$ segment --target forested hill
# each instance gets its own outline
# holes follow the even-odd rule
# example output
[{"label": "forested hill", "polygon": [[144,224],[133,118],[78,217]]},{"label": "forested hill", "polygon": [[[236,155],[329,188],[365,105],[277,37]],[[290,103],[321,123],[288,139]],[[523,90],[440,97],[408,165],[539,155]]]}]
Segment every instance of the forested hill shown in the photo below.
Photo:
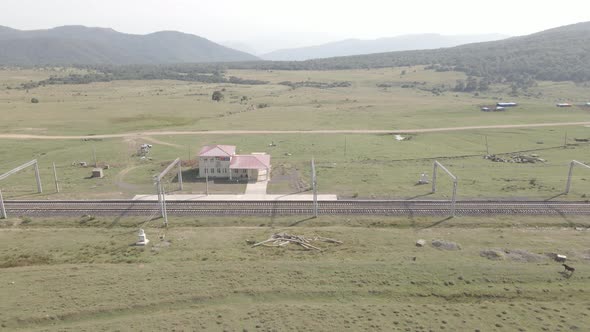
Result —
[{"label": "forested hill", "polygon": [[165,31],[144,35],[136,35],[121,33],[111,29],[97,28],[90,28],[82,26],[67,26],[46,30],[22,31],[0,26],[0,65],[104,65],[189,63],[235,61],[246,61],[259,60],[255,56],[225,47],[198,36],[172,31]]},{"label": "forested hill", "polygon": [[260,62],[248,64],[231,64],[230,67],[239,68],[284,69],[297,70],[310,69],[321,70],[372,68],[412,65],[431,65],[439,70],[459,70],[473,76],[487,77],[496,80],[501,79],[512,80],[526,78],[559,81],[569,80],[578,81],[590,81],[590,21],[552,29],[529,35],[497,41],[469,44],[455,47],[432,50],[405,51],[310,60],[298,62]]}]

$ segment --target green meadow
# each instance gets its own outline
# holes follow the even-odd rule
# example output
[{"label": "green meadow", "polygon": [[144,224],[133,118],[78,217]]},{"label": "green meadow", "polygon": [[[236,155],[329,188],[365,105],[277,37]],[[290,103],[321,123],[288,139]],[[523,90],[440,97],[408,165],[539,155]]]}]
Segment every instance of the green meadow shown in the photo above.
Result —
[{"label": "green meadow", "polygon": [[[29,90],[17,89],[20,83],[65,73],[50,71],[0,71],[0,86],[6,87],[0,92],[1,132],[6,133],[51,135],[80,135],[107,134],[153,130],[254,130],[403,129],[539,123],[590,121],[589,110],[585,108],[558,109],[554,105],[559,101],[578,103],[587,102],[590,94],[589,86],[566,83],[542,82],[517,97],[510,96],[511,88],[507,85],[492,86],[489,91],[474,93],[457,93],[452,91],[457,79],[465,79],[464,74],[453,72],[440,73],[418,67],[372,70],[322,71],[231,71],[228,75],[270,81],[267,85],[208,84],[174,81],[119,81],[78,85],[50,85]],[[285,82],[350,82],[350,87],[334,88],[292,88],[278,83]],[[480,112],[480,106],[507,100],[520,102],[520,106],[505,112]],[[211,100],[211,94],[217,90],[222,91],[225,100],[217,102]],[[432,93],[433,88],[449,90],[442,93]],[[39,104],[30,103],[32,98],[38,98]],[[385,88],[377,86],[383,84],[390,86]]]},{"label": "green meadow", "polygon": [[[14,216],[0,222],[0,330],[47,331],[115,331],[148,330],[204,331],[585,331],[590,329],[588,218],[569,216],[545,217],[510,216],[453,218],[325,216],[315,219],[300,217],[174,217],[165,229],[160,219],[125,217],[108,218],[87,215],[76,218],[30,218]],[[465,79],[464,74],[404,67],[373,70],[314,71],[231,71],[228,75],[271,82],[266,85],[207,84],[173,81],[120,81],[82,85],[55,85],[26,90],[17,88],[23,83],[66,74],[74,69],[0,69],[0,135],[91,136],[84,139],[37,139],[0,137],[0,174],[34,158],[39,161],[44,193],[37,194],[33,170],[29,168],[0,182],[5,199],[121,199],[154,192],[153,177],[179,156],[183,161],[184,193],[204,194],[206,185],[193,168],[197,153],[204,144],[236,144],[239,153],[264,152],[271,154],[272,172],[268,193],[285,194],[309,190],[311,159],[317,162],[319,192],[343,198],[449,199],[452,183],[440,172],[437,194],[430,193],[430,185],[416,185],[421,173],[431,174],[434,160],[438,160],[459,178],[458,199],[587,200],[590,193],[590,170],[575,168],[570,195],[563,195],[570,160],[590,163],[589,126],[559,126],[562,122],[590,122],[590,109],[584,107],[556,108],[555,102],[586,103],[590,97],[590,88],[585,84],[542,82],[512,97],[509,85],[493,85],[488,92],[458,93],[451,91],[457,79]],[[403,134],[409,140],[397,141],[394,134],[328,134],[324,133],[147,135],[140,132],[236,130],[391,130],[525,124],[555,123],[543,128],[479,129]],[[341,245],[320,243],[321,251],[305,251],[298,247],[251,247],[276,232],[328,237],[344,241]],[[210,181],[210,193],[244,193],[246,184]],[[289,87],[281,82],[351,82],[349,87],[327,88]],[[523,154],[544,160],[536,163],[493,162],[482,157],[489,153],[508,159]],[[480,112],[480,106],[515,100],[520,105],[504,112]],[[576,272],[571,276],[549,256],[555,253],[565,254]],[[102,179],[90,178],[95,155],[99,166],[110,165]],[[168,194],[181,193],[173,173],[164,179]],[[134,247],[139,227],[145,229],[150,242],[146,247]],[[136,156],[141,143],[154,145],[146,159]],[[61,193],[55,193],[52,163],[56,164]],[[433,240],[441,240],[458,250],[434,248]],[[98,138],[93,135],[135,133],[121,138]],[[213,91],[221,91],[225,98],[218,103],[211,100]],[[416,247],[417,239],[425,239],[426,247]]]},{"label": "green meadow", "polygon": [[[341,330],[358,331],[541,331],[584,331],[590,328],[590,303],[588,299],[588,221],[584,218],[521,217],[518,221],[508,218],[457,218],[444,221],[430,218],[417,218],[323,217],[313,220],[293,218],[176,218],[167,230],[161,227],[161,220],[151,221],[129,218],[115,220],[83,217],[79,219],[12,219],[0,221],[0,293],[0,325],[5,330],[41,331],[184,330],[217,331]],[[312,237],[319,235],[340,240],[343,244],[318,243],[322,251],[305,251],[297,247],[251,247],[251,241],[261,241],[280,231]],[[563,267],[545,254],[556,253],[567,254],[569,264],[577,268],[572,276],[563,273]],[[151,242],[145,247],[134,247],[137,227],[144,228]],[[458,250],[437,249],[430,244],[435,239],[458,246]],[[426,247],[418,248],[414,243],[418,239],[426,239]],[[498,256],[485,256],[488,251],[496,252]]]},{"label": "green meadow", "polygon": [[[309,189],[310,162],[313,157],[317,163],[319,189],[321,193],[336,194],[343,198],[384,198],[407,199],[420,196],[426,199],[447,199],[451,191],[451,181],[443,175],[439,177],[439,192],[431,195],[429,185],[422,186],[416,185],[421,173],[427,173],[431,178],[434,159],[438,160],[459,178],[459,199],[511,198],[522,199],[549,199],[564,192],[570,160],[590,162],[590,143],[576,142],[575,138],[590,137],[590,128],[579,127],[552,127],[521,129],[503,129],[413,134],[408,141],[397,141],[393,135],[343,134],[201,135],[163,136],[91,140],[0,140],[0,155],[9,157],[0,162],[0,171],[7,171],[26,161],[36,158],[40,162],[44,194],[36,194],[33,169],[27,169],[4,180],[1,185],[6,198],[129,198],[136,194],[152,193],[154,189],[152,178],[177,157],[184,160],[195,159],[200,147],[206,144],[235,144],[239,153],[266,152],[272,155],[272,174],[268,189],[269,193],[286,194]],[[571,193],[558,199],[586,200],[590,192],[590,173],[587,169],[575,167]],[[205,193],[205,184],[190,165],[185,163],[183,170],[184,188],[183,193]],[[486,136],[489,153],[499,155],[508,160],[515,154],[536,155],[545,161],[532,164],[492,162],[483,158],[486,153]],[[211,181],[209,188],[211,193],[243,193],[246,184],[228,183],[224,181]],[[90,178],[95,150],[98,163],[110,165],[103,179]],[[148,160],[134,155],[142,143],[153,144]],[[166,178],[167,191],[180,194],[175,173]],[[52,165],[55,161],[61,193],[55,193]],[[81,161],[87,162],[90,167],[79,167]],[[568,144],[563,147],[566,134]]]}]

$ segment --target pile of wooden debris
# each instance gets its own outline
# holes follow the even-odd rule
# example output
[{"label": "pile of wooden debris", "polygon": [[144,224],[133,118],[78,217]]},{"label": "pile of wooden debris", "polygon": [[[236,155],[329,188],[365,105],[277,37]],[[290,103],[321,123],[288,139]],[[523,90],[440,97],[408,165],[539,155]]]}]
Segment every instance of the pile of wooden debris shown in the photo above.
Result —
[{"label": "pile of wooden debris", "polygon": [[338,240],[317,236],[311,238],[307,238],[303,236],[289,234],[287,233],[275,233],[268,239],[264,241],[252,244],[252,247],[262,246],[275,247],[282,247],[292,243],[300,246],[307,250],[316,250],[321,251],[322,249],[311,244],[311,242],[317,241],[338,244],[342,244],[343,242]]},{"label": "pile of wooden debris", "polygon": [[539,157],[537,154],[527,155],[516,154],[509,157],[512,159],[506,159],[496,155],[491,154],[493,155],[486,155],[482,158],[495,162],[512,163],[534,163],[541,162],[543,163],[547,161],[545,160]]}]

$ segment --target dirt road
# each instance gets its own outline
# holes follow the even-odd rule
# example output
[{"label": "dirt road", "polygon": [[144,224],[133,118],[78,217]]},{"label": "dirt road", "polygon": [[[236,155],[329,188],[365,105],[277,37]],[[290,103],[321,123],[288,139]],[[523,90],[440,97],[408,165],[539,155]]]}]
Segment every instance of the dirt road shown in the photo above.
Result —
[{"label": "dirt road", "polygon": [[80,136],[58,136],[40,135],[18,134],[0,134],[0,139],[8,139],[31,140],[35,139],[48,140],[89,139],[120,138],[155,136],[196,135],[239,135],[262,134],[390,134],[394,133],[399,134],[424,133],[486,129],[504,129],[527,128],[557,126],[589,126],[590,122],[561,122],[559,123],[543,123],[504,125],[475,126],[453,127],[414,129],[382,130],[223,130],[201,131],[157,131],[128,133]]}]

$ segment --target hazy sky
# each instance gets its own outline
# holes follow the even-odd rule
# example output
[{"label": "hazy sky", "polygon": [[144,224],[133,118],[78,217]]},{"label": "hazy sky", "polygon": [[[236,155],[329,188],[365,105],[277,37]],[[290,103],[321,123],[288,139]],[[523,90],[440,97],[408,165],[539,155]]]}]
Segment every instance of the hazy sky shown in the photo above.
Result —
[{"label": "hazy sky", "polygon": [[406,1],[384,0],[301,0],[284,1],[280,0],[182,0],[0,0],[0,24],[19,29],[36,29],[75,24],[103,27],[110,27],[122,32],[143,34],[161,30],[176,30],[199,35],[217,42],[236,41],[247,43],[259,51],[264,52],[279,48],[305,46],[347,38],[359,38],[368,39],[414,33],[468,34],[489,33],[499,33],[511,35],[522,35],[557,26],[590,20],[590,0],[497,0],[487,1],[465,0],[410,0]]}]

